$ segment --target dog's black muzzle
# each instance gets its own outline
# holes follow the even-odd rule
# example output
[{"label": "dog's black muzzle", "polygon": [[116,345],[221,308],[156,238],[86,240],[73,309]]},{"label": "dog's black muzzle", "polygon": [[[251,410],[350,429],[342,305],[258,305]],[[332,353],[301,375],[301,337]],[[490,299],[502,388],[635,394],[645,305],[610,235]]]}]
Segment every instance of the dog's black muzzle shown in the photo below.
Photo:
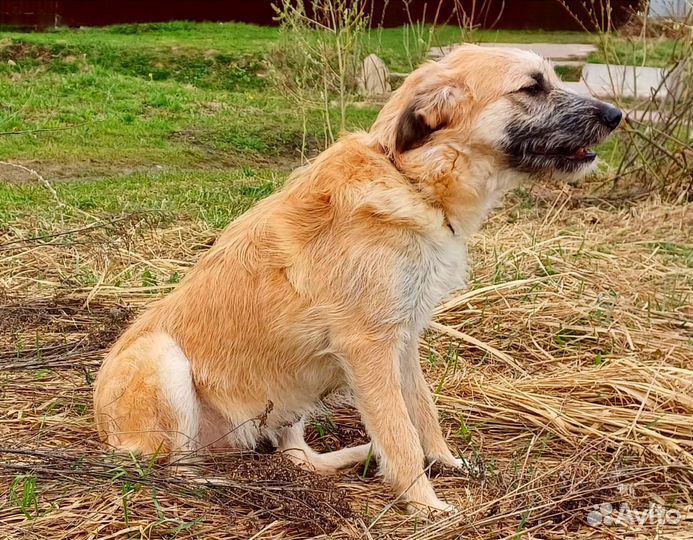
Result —
[{"label": "dog's black muzzle", "polygon": [[618,108],[597,100],[576,95],[565,91],[553,90],[535,110],[530,110],[512,122],[506,129],[506,141],[503,149],[512,167],[525,172],[545,172],[558,171],[570,173],[576,172],[595,161],[596,153],[589,148],[602,142],[621,122],[622,113]]}]

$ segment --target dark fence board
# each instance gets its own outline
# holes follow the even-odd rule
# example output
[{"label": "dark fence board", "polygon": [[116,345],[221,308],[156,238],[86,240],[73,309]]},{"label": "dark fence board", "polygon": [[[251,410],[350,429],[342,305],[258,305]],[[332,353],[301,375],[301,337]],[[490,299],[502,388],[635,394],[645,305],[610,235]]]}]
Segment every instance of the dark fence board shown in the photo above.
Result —
[{"label": "dark fence board", "polygon": [[[234,21],[268,25],[275,24],[271,0],[34,0],[0,0],[0,25],[40,29],[55,26],[100,26],[123,23],[164,22],[178,20],[203,21]],[[591,28],[593,17],[585,7],[585,0],[567,0],[566,3],[582,22],[575,19],[565,8],[561,0],[443,0],[439,3],[434,0],[411,0],[408,15],[401,0],[368,0],[366,8],[375,24],[397,26],[407,23],[409,19],[441,22],[460,23],[459,11],[455,12],[455,7],[460,4],[467,14],[472,14],[475,6],[474,23],[486,28],[565,30],[580,30],[584,24]],[[611,0],[613,11],[611,21],[615,27],[626,21],[631,10],[640,4],[640,0]]]}]

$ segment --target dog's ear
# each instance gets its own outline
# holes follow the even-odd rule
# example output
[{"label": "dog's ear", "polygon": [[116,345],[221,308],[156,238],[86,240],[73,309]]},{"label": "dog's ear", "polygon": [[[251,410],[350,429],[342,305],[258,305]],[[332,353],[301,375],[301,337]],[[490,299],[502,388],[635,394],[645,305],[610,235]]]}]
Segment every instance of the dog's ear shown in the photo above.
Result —
[{"label": "dog's ear", "polygon": [[423,116],[418,113],[415,103],[411,102],[407,107],[400,117],[398,123],[396,131],[395,148],[398,153],[402,153],[419,145],[435,130],[428,125]]},{"label": "dog's ear", "polygon": [[413,98],[401,114],[397,122],[395,141],[395,149],[399,154],[422,145],[432,133],[447,126],[452,122],[461,103],[465,92],[458,86],[444,85],[419,94]]}]

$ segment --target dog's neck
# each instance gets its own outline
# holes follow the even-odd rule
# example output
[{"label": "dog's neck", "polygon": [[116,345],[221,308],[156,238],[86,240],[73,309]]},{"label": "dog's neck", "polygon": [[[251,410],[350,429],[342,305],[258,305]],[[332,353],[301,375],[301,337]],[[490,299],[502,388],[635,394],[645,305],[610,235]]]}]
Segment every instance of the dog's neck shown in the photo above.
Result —
[{"label": "dog's neck", "polygon": [[[500,165],[495,155],[481,153],[475,149],[460,149],[450,146],[445,148],[437,147],[433,149],[420,148],[390,159],[394,166],[417,190],[429,205],[441,211],[443,215],[443,225],[466,240],[478,231],[483,222],[505,193],[519,182],[518,174]],[[475,156],[473,161],[469,158],[470,154]]]}]

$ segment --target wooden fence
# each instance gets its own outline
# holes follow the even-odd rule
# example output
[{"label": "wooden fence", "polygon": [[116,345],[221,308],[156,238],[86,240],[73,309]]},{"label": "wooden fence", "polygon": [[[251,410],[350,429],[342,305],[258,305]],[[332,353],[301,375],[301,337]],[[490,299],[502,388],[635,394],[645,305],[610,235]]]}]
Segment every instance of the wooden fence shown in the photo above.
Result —
[{"label": "wooden fence", "polygon": [[[57,26],[99,26],[123,23],[161,22],[177,20],[204,21],[235,21],[267,25],[275,24],[271,0],[0,0],[0,25],[39,29]],[[606,18],[585,8],[592,2],[580,0],[410,0],[408,14],[403,0],[368,0],[366,8],[372,15],[372,23],[387,26],[399,26],[413,20],[432,22],[437,17],[438,23],[448,21],[456,25],[463,16],[472,18],[474,24],[488,28],[564,30],[580,30],[583,24],[591,28],[595,17],[603,22]],[[615,27],[626,21],[631,10],[639,4],[641,0],[610,0],[613,10],[611,22]],[[570,8],[571,14],[564,4]]]}]

